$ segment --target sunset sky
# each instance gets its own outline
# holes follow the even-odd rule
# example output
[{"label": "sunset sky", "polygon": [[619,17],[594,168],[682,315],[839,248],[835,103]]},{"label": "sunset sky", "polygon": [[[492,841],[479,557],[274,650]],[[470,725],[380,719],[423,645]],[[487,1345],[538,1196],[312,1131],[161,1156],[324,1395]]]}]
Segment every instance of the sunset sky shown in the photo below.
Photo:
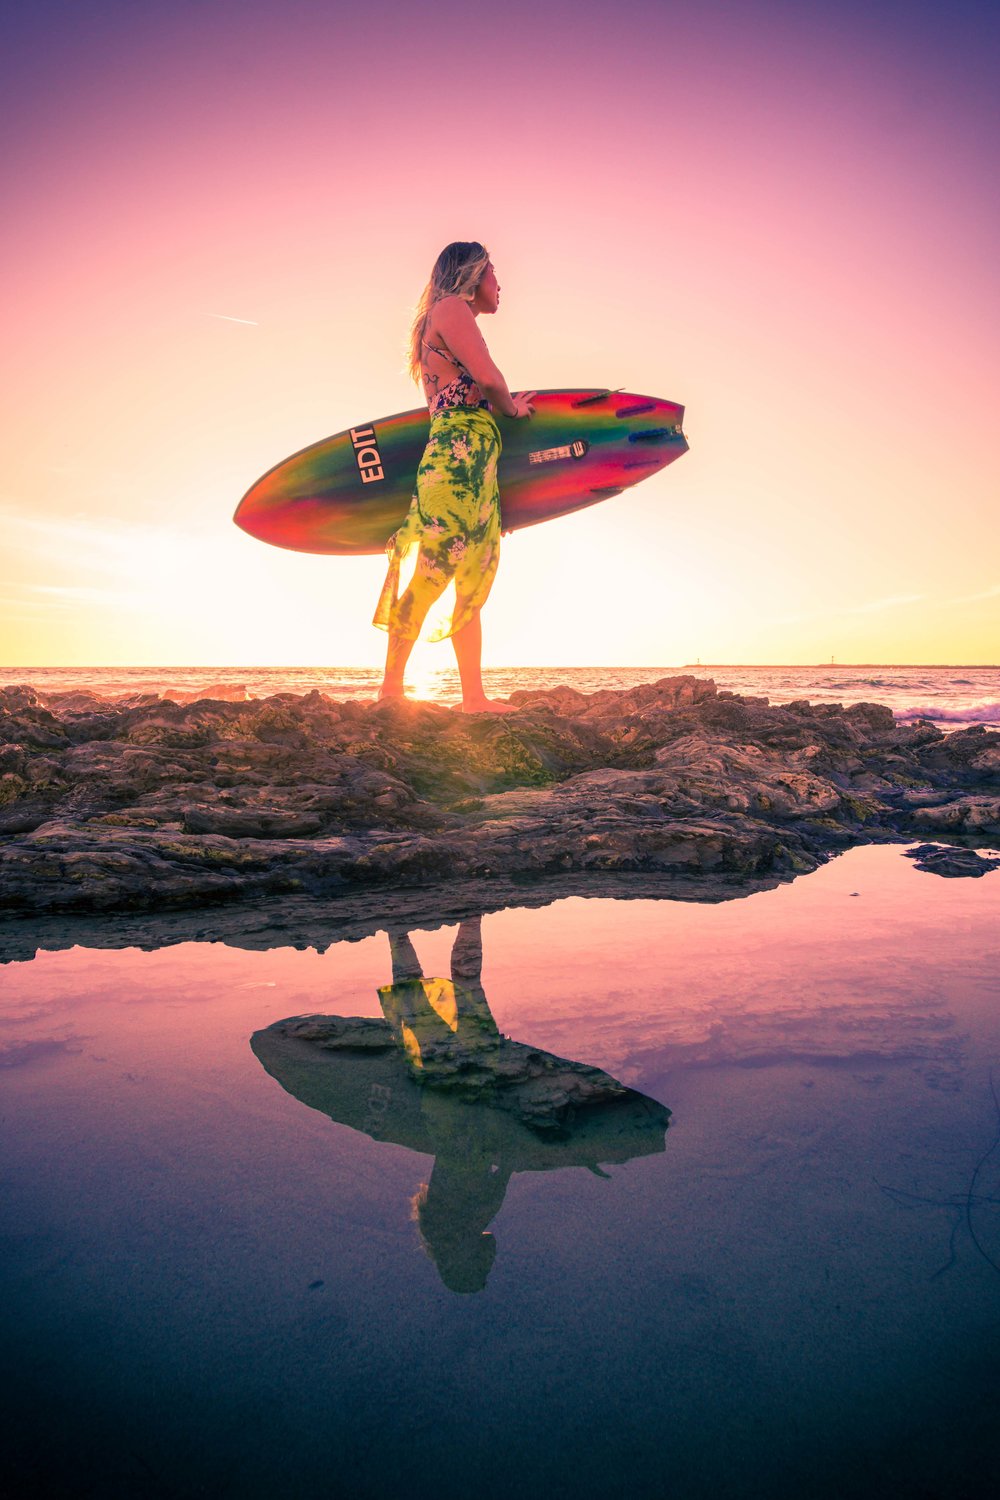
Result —
[{"label": "sunset sky", "polygon": [[513,389],[611,385],[684,403],[690,453],[621,498],[509,538],[484,620],[486,665],[668,665],[689,662],[997,662],[1000,658],[998,79],[1000,8],[989,2],[631,0],[629,4],[507,0],[501,5],[295,0],[32,0],[6,16],[0,55],[4,187],[0,666],[159,664],[376,664],[386,639],[369,625],[385,562],[298,555],[266,547],[232,526],[232,510],[252,480],[287,454],[332,432],[420,404],[402,366],[409,319],[438,249],[456,237],[488,245],[503,289],[500,312],[480,325]]}]

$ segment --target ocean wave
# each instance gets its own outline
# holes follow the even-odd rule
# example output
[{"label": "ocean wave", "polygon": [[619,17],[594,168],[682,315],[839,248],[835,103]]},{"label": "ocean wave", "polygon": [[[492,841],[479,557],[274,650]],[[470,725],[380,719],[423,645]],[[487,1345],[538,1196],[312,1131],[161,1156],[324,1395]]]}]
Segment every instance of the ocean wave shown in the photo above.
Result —
[{"label": "ocean wave", "polygon": [[895,718],[901,722],[921,719],[927,719],[940,722],[967,723],[1000,723],[1000,703],[993,702],[974,705],[946,708],[937,703],[911,707],[895,711]]},{"label": "ocean wave", "polygon": [[[719,689],[780,703],[805,699],[814,703],[874,701],[891,708],[901,723],[924,717],[952,730],[977,722],[1000,727],[1000,666],[972,667],[954,664],[939,669],[868,663],[853,670],[843,664],[808,667],[699,665],[695,666],[497,667],[483,670],[489,695],[504,698],[516,689],[543,690],[565,684],[586,693],[627,688],[683,673],[714,679]],[[366,667],[233,665],[132,667],[0,668],[0,683],[30,685],[44,702],[52,694],[87,694],[124,701],[150,694],[183,703],[207,696],[240,702],[280,693],[306,694],[314,689],[338,699],[373,698],[382,675],[374,663]],[[410,679],[412,696],[439,702],[453,701],[459,694],[458,676],[450,657],[442,653],[435,668],[430,661]]]},{"label": "ocean wave", "polygon": [[939,684],[925,674],[919,677],[879,677],[857,676],[825,680],[817,679],[817,684],[830,691],[855,692],[864,688],[873,688],[896,691],[901,690],[934,692],[939,690]]}]

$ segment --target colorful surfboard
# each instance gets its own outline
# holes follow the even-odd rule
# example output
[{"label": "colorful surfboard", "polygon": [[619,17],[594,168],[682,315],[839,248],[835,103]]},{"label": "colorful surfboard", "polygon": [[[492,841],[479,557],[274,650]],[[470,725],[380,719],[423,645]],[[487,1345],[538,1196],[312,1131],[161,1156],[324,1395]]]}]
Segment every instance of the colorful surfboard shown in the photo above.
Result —
[{"label": "colorful surfboard", "polygon": [[[510,531],[573,512],[610,497],[657,472],[688,450],[682,430],[683,406],[656,398],[600,389],[538,391],[531,419],[497,418],[503,445],[499,476],[503,530]],[[312,553],[352,555],[379,553],[407,514],[429,428],[428,410],[421,408],[362,424],[305,448],[268,471],[242,498],[233,520],[253,537],[282,548]]]}]

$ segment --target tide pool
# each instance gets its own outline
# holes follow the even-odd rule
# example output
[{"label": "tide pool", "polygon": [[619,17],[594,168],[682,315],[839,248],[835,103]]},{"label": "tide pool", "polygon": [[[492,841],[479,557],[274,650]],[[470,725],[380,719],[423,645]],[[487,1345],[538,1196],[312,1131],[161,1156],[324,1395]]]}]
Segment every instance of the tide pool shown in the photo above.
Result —
[{"label": "tide pool", "polygon": [[3,1454],[13,1495],[572,1497],[968,1496],[1000,1480],[1000,921],[1000,873],[948,880],[914,868],[898,847],[861,847],[787,886],[721,902],[573,899],[385,932],[326,949],[250,951],[205,941],[156,950],[71,948],[0,968],[0,1042],[4,1067]]}]

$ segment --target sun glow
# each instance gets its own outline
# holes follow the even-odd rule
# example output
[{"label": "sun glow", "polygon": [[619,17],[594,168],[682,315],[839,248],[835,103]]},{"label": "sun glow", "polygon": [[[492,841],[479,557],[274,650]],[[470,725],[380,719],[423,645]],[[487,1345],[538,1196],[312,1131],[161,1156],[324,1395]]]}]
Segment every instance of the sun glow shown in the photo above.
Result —
[{"label": "sun glow", "polygon": [[401,596],[409,586],[415,574],[420,551],[419,542],[415,540],[410,543],[400,559],[398,581],[398,594]]},{"label": "sun glow", "polygon": [[448,643],[432,643],[418,641],[408,664],[406,672],[406,696],[423,701],[440,702],[450,696],[446,679],[447,667],[440,664],[440,653],[443,645],[447,647]]},{"label": "sun glow", "polygon": [[421,632],[421,639],[430,642],[441,640],[448,630],[455,611],[457,599],[456,582],[454,576],[439,597],[433,603],[427,613]]}]

